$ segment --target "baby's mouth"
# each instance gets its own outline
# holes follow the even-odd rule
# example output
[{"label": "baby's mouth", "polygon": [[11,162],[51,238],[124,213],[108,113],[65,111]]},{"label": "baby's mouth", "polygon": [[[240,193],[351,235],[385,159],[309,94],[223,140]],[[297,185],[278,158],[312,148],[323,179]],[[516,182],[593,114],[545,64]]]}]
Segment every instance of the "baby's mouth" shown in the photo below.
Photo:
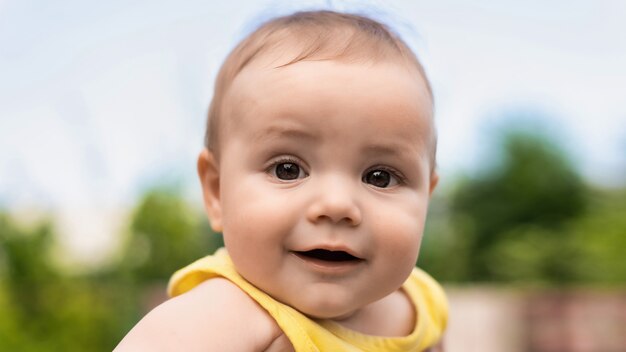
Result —
[{"label": "baby's mouth", "polygon": [[301,258],[306,260],[310,260],[323,262],[336,263],[346,263],[362,261],[363,259],[356,257],[349,253],[344,251],[336,251],[321,249],[315,249],[307,251],[295,251],[294,253]]}]

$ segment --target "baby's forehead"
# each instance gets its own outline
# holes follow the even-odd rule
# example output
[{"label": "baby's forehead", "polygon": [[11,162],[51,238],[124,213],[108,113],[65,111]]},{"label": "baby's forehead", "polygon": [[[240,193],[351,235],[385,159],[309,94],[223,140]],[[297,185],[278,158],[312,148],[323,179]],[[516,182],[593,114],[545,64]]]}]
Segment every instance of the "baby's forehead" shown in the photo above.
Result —
[{"label": "baby's forehead", "polygon": [[[333,60],[311,61],[306,60],[285,66],[274,66],[269,62],[275,62],[275,58],[271,58],[265,62],[249,66],[234,80],[231,89],[224,102],[225,114],[229,118],[224,122],[225,135],[232,133],[233,128],[240,130],[249,127],[260,133],[267,127],[297,124],[299,120],[306,121],[312,119],[329,121],[329,119],[342,120],[348,115],[362,116],[360,121],[365,124],[378,123],[382,119],[385,123],[398,125],[407,129],[430,130],[432,121],[432,103],[425,83],[420,74],[401,65],[389,62],[367,63],[346,62]],[[323,123],[314,127],[321,129],[329,127]],[[404,133],[401,127],[396,133]],[[411,119],[401,119],[409,115]]]},{"label": "baby's forehead", "polygon": [[432,117],[432,100],[427,82],[417,69],[395,62],[360,62],[340,60],[305,60],[285,65],[286,57],[278,55],[268,57],[246,67],[233,81],[226,96],[225,105],[234,105],[235,108],[244,104],[263,105],[265,101],[283,100],[286,107],[298,102],[289,101],[288,97],[299,92],[298,100],[326,100],[331,102],[335,96],[348,98],[343,103],[351,104],[349,96],[367,95],[373,98],[372,104],[385,105],[415,105],[416,109],[425,112],[426,117]]}]

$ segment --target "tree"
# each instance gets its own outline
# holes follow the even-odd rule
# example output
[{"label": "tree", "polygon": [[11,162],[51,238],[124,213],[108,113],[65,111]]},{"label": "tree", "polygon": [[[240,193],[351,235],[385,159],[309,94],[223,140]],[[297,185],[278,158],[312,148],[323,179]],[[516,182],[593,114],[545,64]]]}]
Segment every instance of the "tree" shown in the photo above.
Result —
[{"label": "tree", "polygon": [[149,191],[143,196],[133,214],[130,226],[128,239],[123,250],[121,266],[126,268],[136,280],[144,282],[164,282],[177,270],[199,258],[212,253],[218,247],[223,245],[222,238],[211,231],[205,216],[189,206],[182,197],[176,188],[168,187],[160,187]]},{"label": "tree", "polygon": [[[125,288],[114,281],[101,282],[88,276],[72,277],[67,275],[56,266],[50,254],[56,238],[53,223],[47,220],[28,228],[19,227],[8,215],[0,213],[0,312],[0,351],[87,350],[111,350],[130,321],[136,319],[137,309],[133,309],[137,301],[127,295]],[[128,316],[128,312],[135,312],[134,316]]]},{"label": "tree", "polygon": [[[547,138],[542,135],[516,131],[506,131],[501,141],[502,159],[499,165],[493,167],[477,178],[468,179],[460,184],[453,196],[451,204],[453,213],[462,227],[456,229],[461,236],[467,236],[471,238],[469,250],[472,261],[468,271],[471,280],[498,280],[511,278],[502,274],[501,265],[513,259],[510,255],[524,253],[533,258],[540,255],[544,262],[554,255],[552,246],[565,222],[581,215],[585,208],[585,185],[562,151],[551,144]],[[564,272],[553,265],[548,265],[540,270],[546,275],[548,280],[562,280]],[[517,248],[525,243],[529,248]]]},{"label": "tree", "polygon": [[[566,260],[571,248],[562,244],[571,241],[569,232],[563,231],[569,223],[584,214],[587,201],[587,189],[581,178],[564,153],[544,135],[523,130],[505,129],[493,149],[500,151],[498,160],[476,176],[462,179],[450,193],[448,203],[441,209],[442,199],[436,199],[433,207],[435,218],[430,220],[426,230],[438,232],[426,235],[424,259],[425,266],[435,268],[435,274],[441,273],[443,279],[478,281],[517,281],[564,282],[573,280],[572,272]],[[437,213],[445,215],[437,218]]]},{"label": "tree", "polygon": [[205,216],[186,203],[177,190],[170,187],[160,187],[146,193],[135,209],[127,232],[128,240],[118,260],[112,260],[110,266],[76,276],[66,273],[55,263],[51,254],[57,235],[52,221],[44,221],[25,228],[18,226],[9,215],[0,212],[0,313],[0,351],[20,351],[69,350],[110,351],[146,312],[145,298],[154,283],[163,294],[167,280],[174,271],[200,257],[211,253],[219,246],[223,245],[221,238],[211,232]]}]

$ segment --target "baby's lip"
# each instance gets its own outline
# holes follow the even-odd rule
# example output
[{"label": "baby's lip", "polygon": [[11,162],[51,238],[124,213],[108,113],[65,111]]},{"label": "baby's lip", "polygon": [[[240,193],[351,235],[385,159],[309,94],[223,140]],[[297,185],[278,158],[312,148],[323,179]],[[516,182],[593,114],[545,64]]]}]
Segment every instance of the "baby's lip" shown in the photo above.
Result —
[{"label": "baby's lip", "polygon": [[331,254],[334,253],[338,256],[344,258],[347,260],[356,260],[360,261],[365,260],[363,257],[354,250],[346,246],[342,245],[333,245],[323,244],[321,245],[311,246],[296,250],[291,251],[297,254],[318,253],[326,252]]}]

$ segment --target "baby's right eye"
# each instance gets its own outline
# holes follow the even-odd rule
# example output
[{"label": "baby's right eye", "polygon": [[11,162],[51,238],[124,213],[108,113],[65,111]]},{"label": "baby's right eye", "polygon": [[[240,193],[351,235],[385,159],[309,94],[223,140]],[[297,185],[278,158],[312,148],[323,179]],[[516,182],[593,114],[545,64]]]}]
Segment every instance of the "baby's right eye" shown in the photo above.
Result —
[{"label": "baby's right eye", "polygon": [[279,179],[288,181],[303,178],[307,176],[306,174],[298,164],[294,162],[289,161],[287,162],[279,162],[275,164],[268,170],[271,175]]}]

